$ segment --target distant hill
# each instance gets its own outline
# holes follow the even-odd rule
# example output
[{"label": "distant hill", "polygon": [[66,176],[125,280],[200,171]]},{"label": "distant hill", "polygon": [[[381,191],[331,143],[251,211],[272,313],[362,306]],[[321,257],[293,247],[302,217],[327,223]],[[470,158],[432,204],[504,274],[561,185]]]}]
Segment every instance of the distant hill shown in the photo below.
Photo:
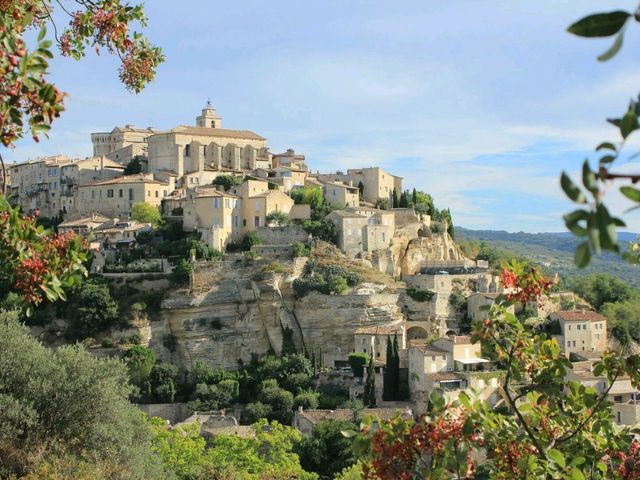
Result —
[{"label": "distant hill", "polygon": [[[573,262],[573,255],[576,247],[580,240],[568,232],[530,233],[521,232],[513,233],[504,231],[484,230],[473,230],[457,227],[455,231],[457,241],[462,239],[484,241],[490,245],[510,250],[517,254],[527,258],[548,268],[553,272],[565,276],[578,275],[594,273],[607,273],[629,282],[636,287],[640,288],[640,266],[630,265],[614,255],[607,253],[593,259],[591,264],[588,268],[581,270],[577,269]],[[622,249],[626,251],[629,242],[634,241],[639,234],[623,232],[619,234]]]}]

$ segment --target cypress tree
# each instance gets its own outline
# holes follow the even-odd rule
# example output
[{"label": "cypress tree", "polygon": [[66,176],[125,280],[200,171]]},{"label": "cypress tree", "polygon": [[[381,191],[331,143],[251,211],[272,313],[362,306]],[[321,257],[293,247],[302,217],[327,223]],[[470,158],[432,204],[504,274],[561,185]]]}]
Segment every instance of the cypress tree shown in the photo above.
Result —
[{"label": "cypress tree", "polygon": [[417,202],[417,192],[415,188],[413,188],[412,197],[412,202],[414,207],[416,206]]},{"label": "cypress tree", "polygon": [[367,376],[365,384],[363,398],[363,402],[365,406],[373,407],[376,405],[375,382],[375,376],[374,359],[372,355],[370,358],[369,365],[367,371]]},{"label": "cypress tree", "polygon": [[313,366],[313,376],[316,377],[317,373],[317,364],[316,360],[315,349],[313,349],[312,352],[312,357],[311,361]]},{"label": "cypress tree", "polygon": [[360,181],[358,185],[359,193],[359,198],[361,201],[364,197],[364,185],[362,181]]},{"label": "cypress tree", "polygon": [[383,400],[387,401],[394,400],[395,394],[394,390],[393,367],[394,358],[393,349],[393,345],[391,341],[390,337],[387,337],[386,352],[386,363],[383,378]]},{"label": "cypress tree", "polygon": [[399,202],[397,192],[395,188],[393,191],[392,204],[392,208],[398,208],[399,204]]},{"label": "cypress tree", "polygon": [[400,378],[399,371],[399,366],[400,362],[399,355],[399,349],[397,332],[394,336],[392,349],[393,361],[393,378],[392,376],[393,384],[393,400],[399,400],[400,395],[399,382]]},{"label": "cypress tree", "polygon": [[400,203],[399,204],[400,208],[408,208],[409,204],[408,199],[408,193],[406,192],[402,192],[400,199]]}]

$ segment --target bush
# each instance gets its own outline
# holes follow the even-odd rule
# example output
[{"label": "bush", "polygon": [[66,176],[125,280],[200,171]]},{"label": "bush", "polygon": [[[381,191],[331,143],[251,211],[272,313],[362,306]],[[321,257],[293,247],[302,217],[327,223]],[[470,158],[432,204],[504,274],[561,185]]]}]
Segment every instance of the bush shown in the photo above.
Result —
[{"label": "bush", "polygon": [[113,339],[110,337],[106,337],[102,340],[101,345],[104,348],[113,348],[115,344]]},{"label": "bush", "polygon": [[212,185],[218,186],[222,186],[225,191],[233,187],[240,185],[242,182],[242,178],[231,175],[222,175],[217,177],[213,180]]},{"label": "bush", "polygon": [[345,293],[348,289],[347,281],[343,277],[337,276],[333,277],[329,284],[329,293],[336,295],[341,295]]},{"label": "bush", "polygon": [[433,291],[408,288],[406,291],[407,295],[415,301],[420,302],[426,302],[431,300],[435,294]]},{"label": "bush", "polygon": [[284,226],[289,225],[290,221],[289,215],[283,212],[279,211],[275,211],[270,213],[266,216],[266,221],[267,225]]},{"label": "bush", "polygon": [[171,274],[170,278],[171,282],[174,286],[181,286],[185,285],[189,282],[191,273],[194,270],[191,264],[188,260],[182,259],[176,266]]},{"label": "bush", "polygon": [[281,263],[277,262],[272,262],[262,268],[262,272],[265,273],[277,273],[282,274],[291,272],[291,269]]},{"label": "bush", "polygon": [[282,423],[288,423],[291,416],[291,411],[293,407],[294,397],[292,393],[281,388],[266,388],[260,394],[259,401],[272,407],[272,412],[270,418],[280,421]]},{"label": "bush", "polygon": [[304,409],[316,409],[319,404],[319,393],[311,391],[303,391],[294,397],[294,408],[296,409],[300,407]]},{"label": "bush", "polygon": [[355,352],[350,354],[348,358],[349,364],[355,377],[363,378],[364,372],[364,368],[369,362],[369,354],[362,352]]},{"label": "bush", "polygon": [[72,294],[67,305],[67,316],[70,320],[71,328],[69,332],[70,338],[79,339],[89,336],[93,336],[99,332],[115,326],[119,320],[118,305],[111,295],[107,285],[100,283],[94,283],[90,281],[86,283]]},{"label": "bush", "polygon": [[252,261],[257,259],[258,257],[257,253],[253,251],[245,251],[243,255],[246,260]]},{"label": "bush", "polygon": [[251,231],[246,233],[242,240],[242,251],[250,251],[252,246],[256,245],[260,245],[262,243],[260,239],[255,231]]},{"label": "bush", "polygon": [[321,220],[305,220],[303,223],[304,230],[316,238],[333,244],[337,244],[338,234],[338,227],[330,220],[323,219]]},{"label": "bush", "polygon": [[171,215],[174,216],[182,216],[183,214],[183,208],[181,207],[177,207],[173,209],[172,208]]},{"label": "bush", "polygon": [[449,300],[449,304],[455,308],[457,312],[462,312],[466,311],[467,307],[467,302],[466,297],[462,293],[457,291],[453,291],[450,295]]},{"label": "bush", "polygon": [[309,247],[300,242],[295,242],[291,245],[293,256],[294,258],[301,257],[307,257],[311,254],[310,253]]},{"label": "bush", "polygon": [[247,404],[242,414],[241,420],[243,424],[252,424],[263,418],[266,419],[270,417],[272,413],[272,407],[259,401],[257,402]]},{"label": "bush", "polygon": [[282,379],[282,386],[287,390],[293,393],[297,393],[301,391],[305,390],[309,388],[311,384],[311,374],[299,372],[288,375]]},{"label": "bush", "polygon": [[141,223],[148,223],[155,227],[159,226],[162,220],[160,212],[157,207],[147,203],[140,202],[132,205],[131,211],[131,219]]},{"label": "bush", "polygon": [[334,264],[319,266],[311,260],[306,266],[303,276],[293,281],[293,287],[297,298],[301,298],[311,291],[317,291],[324,294],[341,294],[345,292],[348,286],[353,287],[361,283],[361,277],[356,273],[348,270],[340,265]]}]

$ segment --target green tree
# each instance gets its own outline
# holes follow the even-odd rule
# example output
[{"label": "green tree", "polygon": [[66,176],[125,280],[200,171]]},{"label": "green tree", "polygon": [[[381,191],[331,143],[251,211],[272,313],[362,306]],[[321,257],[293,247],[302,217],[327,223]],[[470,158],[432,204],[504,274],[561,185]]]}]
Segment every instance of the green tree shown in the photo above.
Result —
[{"label": "green tree", "polygon": [[130,160],[125,168],[123,172],[123,175],[131,175],[138,174],[142,172],[142,164],[139,156],[136,156]]},{"label": "green tree", "polygon": [[392,198],[392,208],[397,208],[399,207],[399,203],[398,194],[395,188],[393,189]]},{"label": "green tree", "polygon": [[640,301],[634,300],[615,303],[607,303],[602,306],[601,310],[603,314],[608,320],[608,327],[615,337],[624,345],[628,345],[631,339],[640,343]]},{"label": "green tree", "polygon": [[272,412],[272,408],[270,405],[259,402],[248,403],[245,407],[241,419],[244,424],[251,424],[256,422],[262,419],[266,419],[270,417]]},{"label": "green tree", "polygon": [[250,251],[252,246],[256,245],[260,245],[262,242],[255,231],[250,231],[245,234],[242,241],[242,251]]},{"label": "green tree", "polygon": [[266,221],[268,225],[280,226],[284,226],[289,225],[290,221],[289,215],[283,212],[279,211],[273,211],[266,216]]},{"label": "green tree", "polygon": [[162,220],[160,212],[157,207],[147,203],[140,202],[138,203],[134,203],[131,209],[131,219],[137,221],[141,223],[148,223],[155,227],[159,226]]},{"label": "green tree", "polygon": [[295,204],[303,204],[310,205],[312,209],[318,209],[325,203],[324,196],[320,187],[304,186],[306,187],[297,188],[293,189],[289,194],[294,201]]},{"label": "green tree", "polygon": [[394,361],[394,357],[393,344],[391,338],[387,336],[386,349],[386,363],[383,378],[383,400],[388,401],[394,400],[395,396],[395,390],[394,392],[395,383],[394,374],[395,376]]},{"label": "green tree", "polygon": [[302,391],[294,397],[294,408],[302,407],[304,409],[316,409],[319,404],[319,394],[320,393],[308,390],[306,391]]},{"label": "green tree", "polygon": [[140,345],[136,345],[127,350],[124,356],[129,373],[129,377],[132,383],[141,388],[149,379],[151,372],[156,360],[155,352],[148,348]]},{"label": "green tree", "polygon": [[364,405],[370,407],[374,407],[376,404],[376,396],[375,373],[374,361],[373,357],[370,357],[369,363],[367,371],[367,376],[364,389],[363,400]]},{"label": "green tree", "polygon": [[300,457],[301,466],[307,471],[318,473],[321,478],[332,478],[341,471],[354,463],[355,459],[350,440],[344,436],[342,432],[356,429],[356,425],[352,422],[331,420],[321,422],[313,428],[311,436],[303,438],[301,442],[297,445],[296,450]]},{"label": "green tree", "polygon": [[369,363],[369,356],[367,353],[359,352],[354,352],[349,354],[348,360],[353,373],[355,377],[361,378],[364,374],[364,366]]},{"label": "green tree", "polygon": [[242,182],[242,178],[231,175],[222,175],[217,177],[213,180],[212,185],[218,186],[222,186],[224,189],[226,191],[233,187],[240,185]]},{"label": "green tree", "polygon": [[583,276],[574,276],[568,283],[569,289],[591,304],[595,309],[600,310],[607,303],[625,302],[630,300],[639,298],[638,291],[633,288],[623,281],[607,274],[594,274]]},{"label": "green tree", "polygon": [[102,283],[88,282],[73,292],[66,307],[67,317],[70,321],[70,329],[68,334],[71,338],[82,339],[96,334],[117,324],[120,319],[116,300],[112,297],[108,286]]},{"label": "green tree", "polygon": [[[91,458],[97,463],[105,463],[120,471],[121,478],[163,478],[150,449],[151,436],[140,411],[128,402],[129,390],[127,368],[118,360],[99,360],[91,356],[80,346],[65,346],[52,351],[45,348],[20,325],[13,314],[0,313],[0,413],[0,477],[22,476],[42,461],[54,462],[57,455],[79,460]],[[72,473],[70,478],[78,478]]]},{"label": "green tree", "polygon": [[161,403],[171,403],[175,400],[175,396],[177,391],[177,384],[178,370],[175,365],[165,362],[157,362],[153,367],[151,371],[149,380],[154,398]]},{"label": "green tree", "polygon": [[303,223],[303,227],[307,233],[318,239],[331,243],[336,244],[338,237],[338,228],[331,220],[305,220]]},{"label": "green tree", "polygon": [[193,269],[192,263],[185,259],[181,259],[178,263],[174,268],[171,274],[171,281],[173,285],[177,286],[181,286],[186,284],[189,282],[191,273],[192,273]]}]

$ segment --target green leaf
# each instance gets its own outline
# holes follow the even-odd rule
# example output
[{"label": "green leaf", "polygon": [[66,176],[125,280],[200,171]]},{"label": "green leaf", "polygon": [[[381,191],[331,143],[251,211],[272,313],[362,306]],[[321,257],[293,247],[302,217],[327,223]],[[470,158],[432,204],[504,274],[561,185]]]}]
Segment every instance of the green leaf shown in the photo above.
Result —
[{"label": "green leaf", "polygon": [[629,110],[624,116],[621,121],[619,127],[622,137],[626,139],[628,135],[638,128],[638,118],[635,111]]},{"label": "green leaf", "polygon": [[640,190],[630,186],[624,186],[620,188],[621,193],[625,196],[631,200],[635,202],[640,202]]},{"label": "green leaf", "polygon": [[600,235],[600,243],[604,249],[612,251],[618,251],[616,226],[614,221],[610,215],[607,209],[603,204],[598,204],[596,211],[596,218]]},{"label": "green leaf", "polygon": [[614,42],[609,49],[602,54],[597,57],[597,60],[603,62],[607,61],[614,57],[620,50],[623,44],[624,36],[624,31],[620,31],[616,38]]},{"label": "green leaf", "polygon": [[577,203],[586,203],[586,200],[583,194],[566,173],[567,172],[563,172],[561,176],[561,186],[566,195],[573,201]]},{"label": "green leaf", "polygon": [[549,449],[548,455],[554,462],[562,468],[565,468],[566,464],[566,462],[564,456],[559,450],[555,449],[551,449],[550,451]]},{"label": "green leaf", "polygon": [[582,170],[583,184],[586,189],[595,194],[598,190],[596,182],[596,178],[594,173],[590,168],[588,160],[585,159]]},{"label": "green leaf", "polygon": [[581,19],[573,24],[568,28],[568,32],[583,37],[607,37],[616,34],[624,25],[631,14],[625,11],[614,11],[610,12],[590,15]]},{"label": "green leaf", "polygon": [[583,227],[578,224],[578,222],[583,220],[587,220],[589,215],[587,211],[583,210],[577,210],[568,214],[563,217],[566,226],[573,234],[577,236],[582,237],[587,235],[587,230]]},{"label": "green leaf", "polygon": [[579,470],[574,468],[571,473],[571,479],[574,480],[585,480],[585,477],[583,473]]},{"label": "green leaf", "polygon": [[591,254],[588,242],[583,242],[577,247],[574,258],[574,262],[578,268],[582,268],[586,267],[589,263],[591,258]]},{"label": "green leaf", "polygon": [[597,146],[595,150],[598,151],[604,149],[615,151],[617,151],[617,149],[612,143],[608,142],[604,142]]},{"label": "green leaf", "polygon": [[43,26],[41,29],[37,38],[37,41],[40,42],[45,38],[46,34],[46,27]]},{"label": "green leaf", "polygon": [[616,158],[616,156],[612,155],[606,155],[602,157],[600,157],[602,158],[598,161],[602,164],[612,163]]}]

